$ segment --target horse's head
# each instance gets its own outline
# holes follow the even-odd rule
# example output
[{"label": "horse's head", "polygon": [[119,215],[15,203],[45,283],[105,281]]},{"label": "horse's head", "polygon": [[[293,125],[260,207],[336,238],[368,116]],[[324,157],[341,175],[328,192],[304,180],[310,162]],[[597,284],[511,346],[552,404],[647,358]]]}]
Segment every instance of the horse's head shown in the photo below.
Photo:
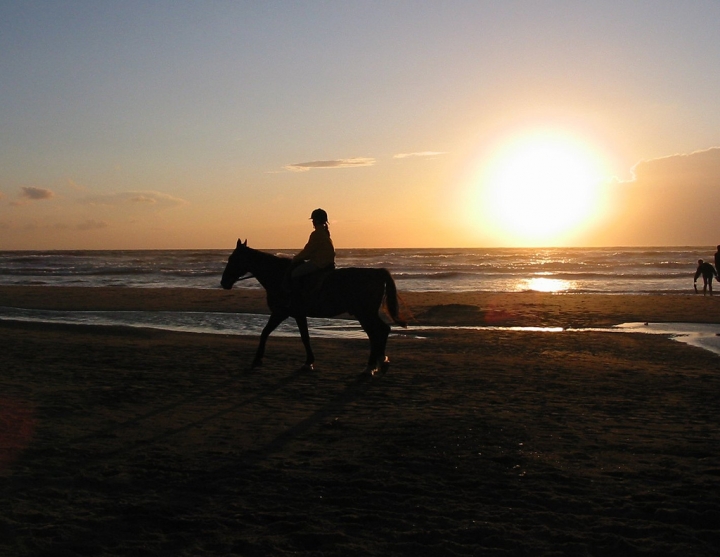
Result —
[{"label": "horse's head", "polygon": [[247,240],[244,242],[238,239],[236,248],[228,258],[228,262],[223,273],[221,280],[221,286],[225,289],[231,289],[234,284],[243,276],[249,272],[248,265],[248,253],[250,250],[247,246]]}]

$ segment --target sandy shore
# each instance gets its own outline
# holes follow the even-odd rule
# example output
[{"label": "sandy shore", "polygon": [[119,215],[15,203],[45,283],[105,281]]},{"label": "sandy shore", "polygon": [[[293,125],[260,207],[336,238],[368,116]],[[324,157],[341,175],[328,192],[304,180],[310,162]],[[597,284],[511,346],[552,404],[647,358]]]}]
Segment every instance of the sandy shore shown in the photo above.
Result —
[{"label": "sandy shore", "polygon": [[[271,337],[263,369],[247,371],[258,339],[129,329],[0,322],[0,555],[30,556],[129,555],[449,555],[716,555],[720,540],[720,357],[658,336],[582,332],[438,331],[422,339],[392,337],[387,348],[393,365],[378,378],[360,375],[367,353],[366,341],[315,339],[316,372],[297,372],[304,355],[299,339]],[[483,324],[578,327],[605,326],[630,321],[720,322],[720,298],[693,296],[600,296],[533,294],[404,294],[404,306],[418,324]],[[261,291],[221,291],[0,287],[1,306],[56,309],[122,309],[265,312]]]}]

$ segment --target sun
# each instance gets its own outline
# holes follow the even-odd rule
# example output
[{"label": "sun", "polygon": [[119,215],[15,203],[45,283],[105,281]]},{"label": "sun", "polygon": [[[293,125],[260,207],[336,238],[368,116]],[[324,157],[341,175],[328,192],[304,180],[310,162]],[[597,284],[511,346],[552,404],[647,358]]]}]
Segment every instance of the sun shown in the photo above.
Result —
[{"label": "sun", "polygon": [[539,132],[525,135],[502,145],[485,169],[480,179],[479,190],[483,219],[510,245],[551,245],[560,243],[571,234],[589,223],[596,215],[600,207],[601,159],[587,146],[573,138],[559,134]]}]

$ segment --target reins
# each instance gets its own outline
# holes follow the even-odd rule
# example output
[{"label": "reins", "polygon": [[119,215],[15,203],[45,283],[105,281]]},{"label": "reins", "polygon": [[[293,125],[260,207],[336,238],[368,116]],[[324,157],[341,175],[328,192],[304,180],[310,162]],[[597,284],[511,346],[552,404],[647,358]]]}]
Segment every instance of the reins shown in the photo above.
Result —
[{"label": "reins", "polygon": [[246,280],[246,279],[255,278],[255,275],[253,274],[247,274],[237,279],[237,281]]}]

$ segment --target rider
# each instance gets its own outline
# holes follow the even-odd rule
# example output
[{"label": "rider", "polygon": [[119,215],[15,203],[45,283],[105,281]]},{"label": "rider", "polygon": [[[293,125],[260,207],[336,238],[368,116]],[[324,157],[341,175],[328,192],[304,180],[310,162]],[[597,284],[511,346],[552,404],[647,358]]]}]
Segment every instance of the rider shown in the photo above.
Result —
[{"label": "rider", "polygon": [[291,272],[291,298],[297,302],[302,289],[302,280],[296,280],[316,272],[333,269],[335,265],[335,252],[328,225],[328,216],[325,210],[319,208],[312,211],[311,218],[314,228],[305,247],[292,259]]}]

